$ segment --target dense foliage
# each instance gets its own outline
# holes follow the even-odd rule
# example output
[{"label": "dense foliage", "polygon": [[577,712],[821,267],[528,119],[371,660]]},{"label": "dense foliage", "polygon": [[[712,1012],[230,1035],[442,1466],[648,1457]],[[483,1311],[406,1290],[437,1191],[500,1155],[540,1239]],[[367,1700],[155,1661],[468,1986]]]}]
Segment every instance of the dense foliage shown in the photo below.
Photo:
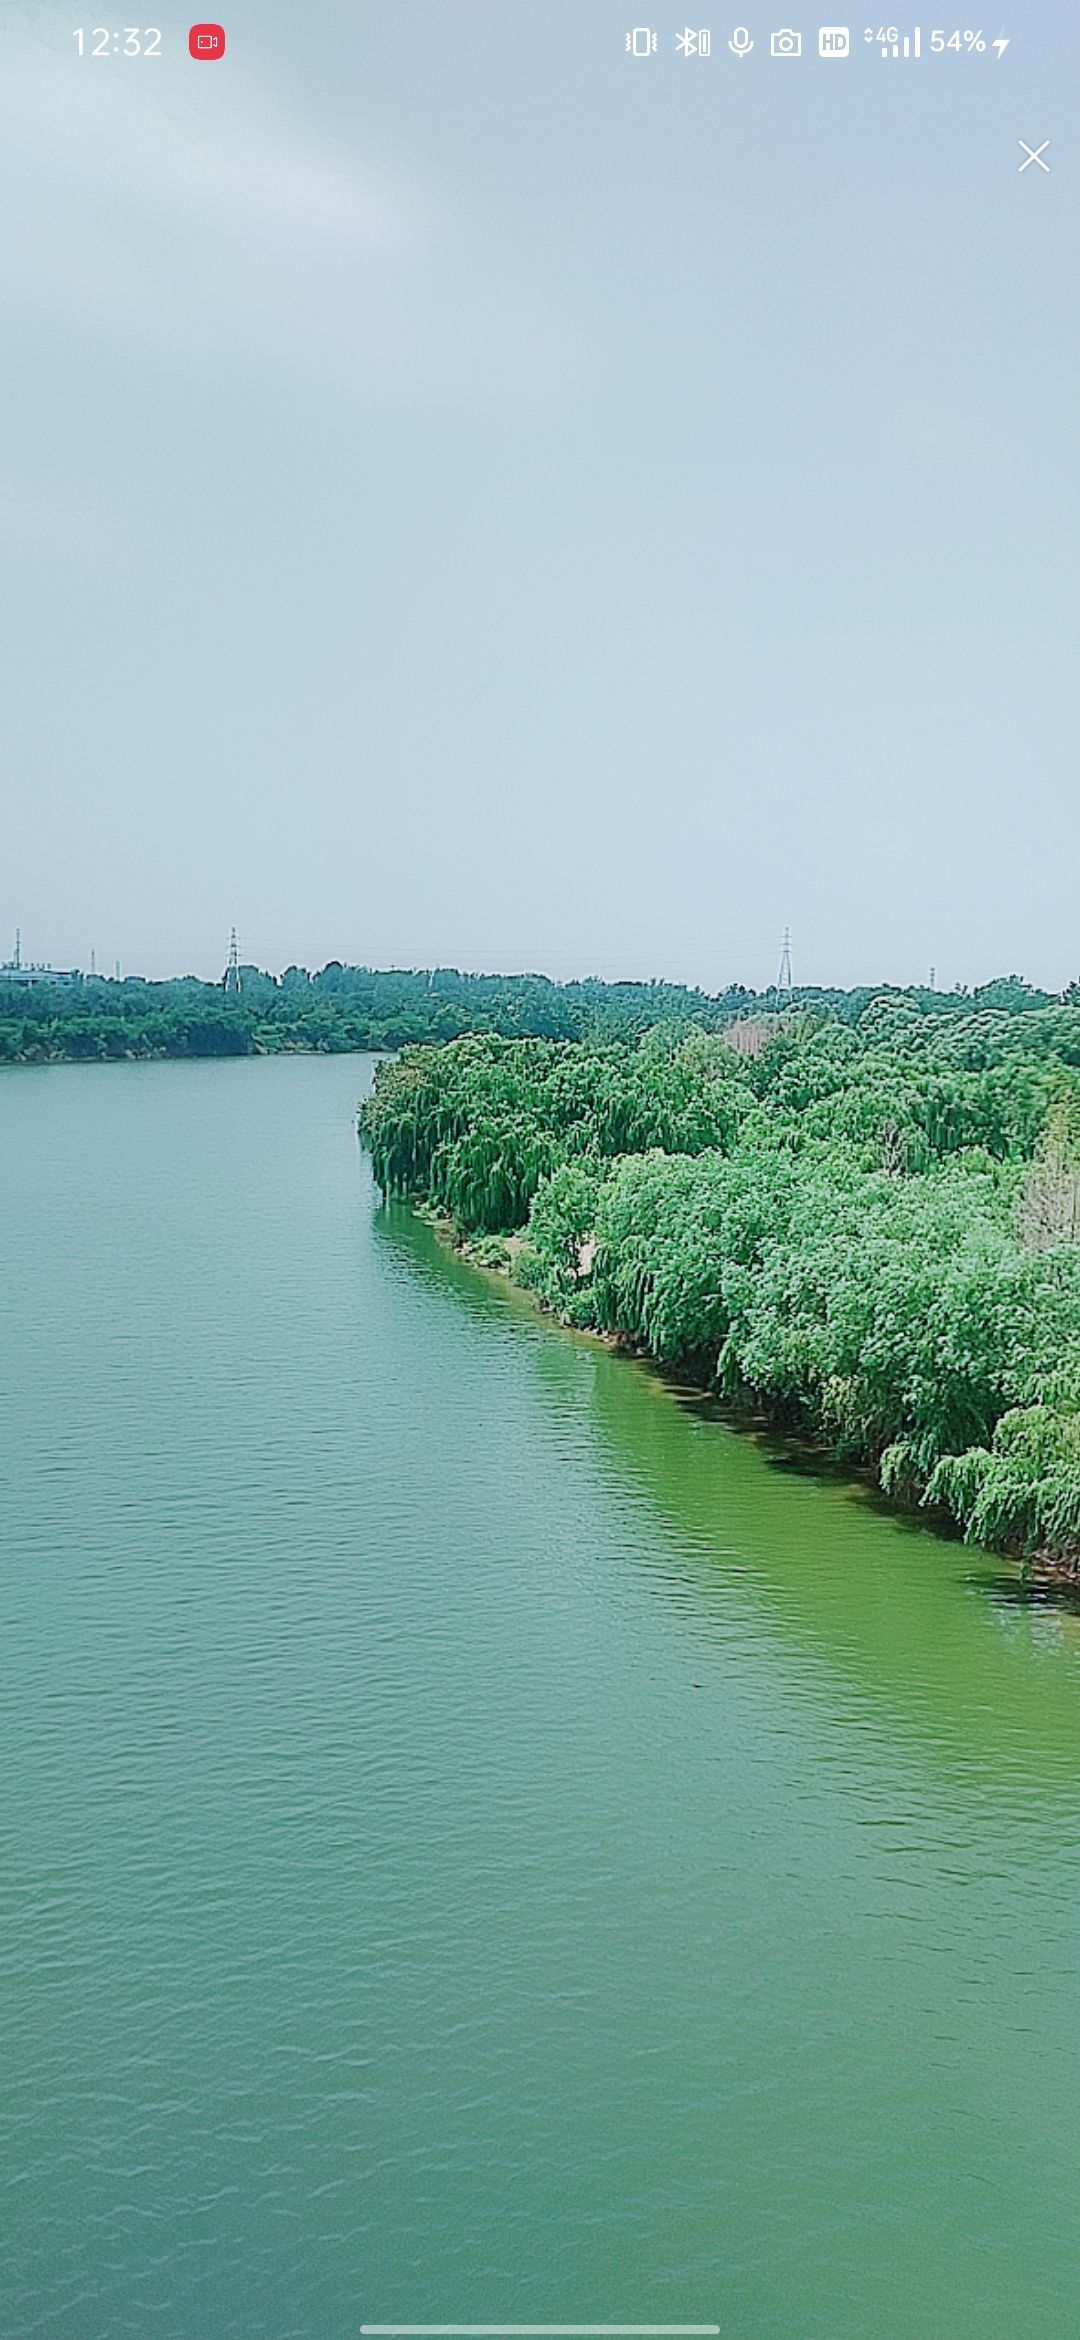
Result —
[{"label": "dense foliage", "polygon": [[[315,974],[294,966],[278,978],[244,965],[238,994],[191,977],[161,982],[93,977],[63,987],[0,981],[0,1062],[97,1061],[124,1058],[230,1056],[287,1051],[393,1050],[424,1041],[447,1041],[472,1032],[561,1040],[634,1039],[664,1020],[676,1019],[710,1030],[774,1015],[780,1003],[774,990],[757,996],[737,985],[715,996],[661,982],[607,983],[594,979],[560,985],[541,975],[472,975],[452,969],[379,971],[332,962]],[[894,1003],[914,1016],[932,1004],[938,1016],[970,1021],[973,1010],[1019,1027],[1053,1015],[1059,1003],[1010,976],[971,994],[892,994]],[[862,1017],[874,995],[863,989],[844,993],[807,990],[796,995],[801,1004],[852,1024]]]},{"label": "dense foliage", "polygon": [[514,1272],[571,1324],[613,1334],[792,1428],[826,1438],[837,1453],[872,1466],[888,1494],[947,1509],[972,1539],[1075,1560],[1080,1550],[1080,1014],[1075,1004],[1001,1005],[935,1015],[894,997],[868,1001],[857,1020],[802,1015],[782,1024],[759,1057],[740,1057],[721,1036],[668,1023],[636,1040],[590,1044],[477,1037],[408,1051],[381,1069],[361,1124],[383,1190],[427,1199],[487,1247],[512,1234]]},{"label": "dense foliage", "polygon": [[94,1061],[120,1058],[228,1056],[296,1050],[333,1052],[362,1049],[388,1051],[421,1041],[449,1040],[473,1031],[559,1039],[638,1035],[667,1016],[715,1027],[755,1003],[740,987],[714,998],[673,984],[584,981],[560,985],[540,975],[467,975],[452,969],[380,971],[331,963],[315,974],[291,966],[279,979],[250,966],[241,967],[239,993],[191,977],[159,982],[89,978],[68,986],[6,984],[0,969],[0,1062]]}]

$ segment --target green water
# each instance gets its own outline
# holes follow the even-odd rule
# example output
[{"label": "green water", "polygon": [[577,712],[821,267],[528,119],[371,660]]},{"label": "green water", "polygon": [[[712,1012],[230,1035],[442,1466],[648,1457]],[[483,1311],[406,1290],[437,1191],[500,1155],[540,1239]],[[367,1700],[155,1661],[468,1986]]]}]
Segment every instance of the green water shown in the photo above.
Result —
[{"label": "green water", "polygon": [[4,1190],[0,1528],[4,1552],[0,2004],[4,2340],[345,2340],[365,2320],[716,2320],[733,2340],[1040,2340],[1076,2329],[1080,2244],[1073,2195],[1080,2136],[1080,1626],[1065,1610],[1018,1606],[992,1564],[895,1522],[841,1482],[802,1475],[647,1374],[541,1322],[522,1299],[441,1254],[423,1225],[379,1208],[351,1126],[365,1059],[11,1071],[0,1081]]}]

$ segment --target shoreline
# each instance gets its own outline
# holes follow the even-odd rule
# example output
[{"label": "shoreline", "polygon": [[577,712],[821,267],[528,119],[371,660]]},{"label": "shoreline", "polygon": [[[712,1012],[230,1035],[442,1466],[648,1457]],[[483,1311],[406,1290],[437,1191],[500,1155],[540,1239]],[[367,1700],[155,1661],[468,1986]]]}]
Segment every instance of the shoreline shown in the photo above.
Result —
[{"label": "shoreline", "polygon": [[[788,1454],[810,1457],[854,1487],[862,1486],[889,1516],[916,1521],[942,1543],[958,1544],[968,1552],[978,1551],[1015,1569],[1018,1582],[1036,1597],[1043,1591],[1080,1601],[1080,1553],[1071,1562],[1048,1554],[1023,1555],[1007,1549],[967,1544],[945,1510],[932,1511],[900,1502],[885,1493],[870,1466],[845,1462],[822,1440],[798,1435],[766,1410],[746,1414],[723,1402],[711,1384],[695,1379],[689,1368],[682,1369],[677,1378],[628,1335],[572,1325],[551,1308],[538,1293],[515,1277],[512,1266],[524,1247],[525,1237],[519,1233],[489,1237],[464,1237],[451,1216],[418,1199],[408,1198],[408,1208],[428,1225],[442,1246],[479,1274],[495,1277],[534,1307],[538,1315],[561,1332],[604,1348],[608,1353],[647,1367],[673,1394],[677,1388],[714,1406],[719,1419],[735,1434],[777,1440]],[[501,1260],[493,1255],[498,1248],[508,1255]]]},{"label": "shoreline", "polygon": [[0,1057],[0,1070],[47,1069],[65,1066],[90,1067],[168,1063],[189,1064],[216,1063],[229,1065],[297,1056],[321,1058],[349,1055],[389,1056],[398,1052],[380,1043],[351,1041],[344,1047],[309,1046],[290,1043],[271,1048],[256,1045],[242,1051],[151,1049],[99,1054],[71,1052],[42,1054],[29,1052]]}]

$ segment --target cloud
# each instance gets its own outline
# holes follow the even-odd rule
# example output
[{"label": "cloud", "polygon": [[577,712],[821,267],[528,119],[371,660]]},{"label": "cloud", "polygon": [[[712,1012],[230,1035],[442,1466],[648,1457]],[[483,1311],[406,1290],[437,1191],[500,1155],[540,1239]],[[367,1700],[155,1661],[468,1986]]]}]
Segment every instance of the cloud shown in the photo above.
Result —
[{"label": "cloud", "polygon": [[402,161],[351,150],[344,142],[318,138],[267,90],[257,91],[225,67],[187,73],[176,59],[138,61],[77,59],[67,28],[35,35],[9,25],[0,95],[0,177],[7,227],[0,252],[0,293],[9,307],[182,357],[186,365],[264,362],[394,397],[466,392],[542,394],[561,385],[574,363],[571,338],[562,322],[506,275],[506,265],[450,196]]}]

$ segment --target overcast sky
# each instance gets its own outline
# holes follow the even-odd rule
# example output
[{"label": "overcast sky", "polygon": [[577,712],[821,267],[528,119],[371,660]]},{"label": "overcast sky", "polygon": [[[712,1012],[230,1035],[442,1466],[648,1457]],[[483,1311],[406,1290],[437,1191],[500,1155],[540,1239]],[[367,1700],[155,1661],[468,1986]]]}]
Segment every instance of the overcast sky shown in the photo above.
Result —
[{"label": "overcast sky", "polygon": [[[736,61],[710,2],[713,56],[677,56],[681,16],[640,0],[223,0],[229,52],[218,65],[188,59],[187,18],[163,16],[161,58],[76,57],[71,6],[0,8],[0,278],[5,316],[0,511],[6,606],[0,951],[20,924],[25,956],[151,972],[219,973],[234,920],[244,957],[269,966],[347,960],[768,983],[790,921],[797,981],[978,980],[1015,968],[1055,987],[1080,972],[1077,635],[1079,37],[1071,0],[1016,0],[1005,55],[882,60],[854,25],[850,60],[819,61],[815,18],[795,7],[807,55],[770,58],[771,17],[746,7],[755,51]],[[625,55],[635,8],[661,36],[655,59]],[[1052,174],[1019,170],[1018,138],[1051,139]]]}]

